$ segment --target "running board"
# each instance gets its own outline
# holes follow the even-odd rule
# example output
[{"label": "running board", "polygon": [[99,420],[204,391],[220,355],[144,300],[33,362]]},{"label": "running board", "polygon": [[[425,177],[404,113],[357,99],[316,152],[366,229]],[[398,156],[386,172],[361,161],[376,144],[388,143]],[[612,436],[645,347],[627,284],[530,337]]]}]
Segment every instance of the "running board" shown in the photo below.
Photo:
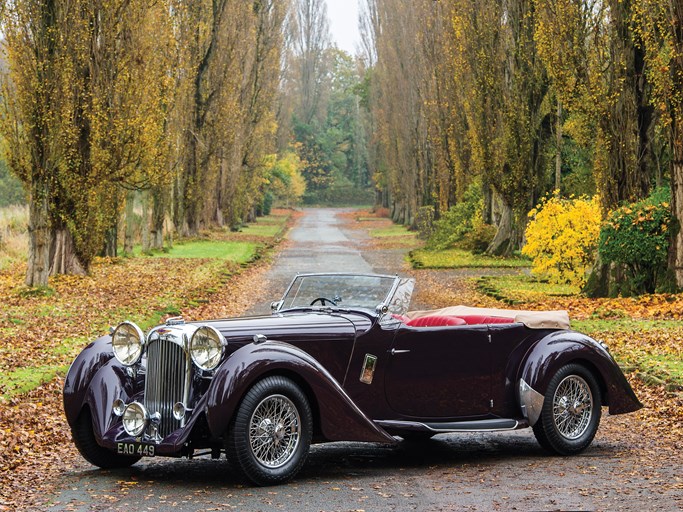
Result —
[{"label": "running board", "polygon": [[418,422],[391,420],[376,420],[375,423],[385,429],[394,430],[440,433],[471,432],[485,432],[513,430],[527,426],[516,420],[515,419],[492,419],[472,421],[450,422]]}]

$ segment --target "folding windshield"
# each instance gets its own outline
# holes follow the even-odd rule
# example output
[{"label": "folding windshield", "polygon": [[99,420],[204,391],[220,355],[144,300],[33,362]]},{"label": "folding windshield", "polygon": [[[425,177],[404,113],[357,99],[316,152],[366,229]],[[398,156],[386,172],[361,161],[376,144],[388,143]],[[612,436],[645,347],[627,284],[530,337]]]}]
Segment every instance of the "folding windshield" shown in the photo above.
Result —
[{"label": "folding windshield", "polygon": [[298,275],[294,280],[283,297],[282,304],[279,309],[286,309],[310,306],[325,306],[347,308],[361,308],[375,310],[379,305],[392,305],[392,300],[398,289],[402,289],[398,303],[403,304],[406,300],[406,291],[405,286],[400,286],[405,280],[390,276],[370,275],[317,274]]}]

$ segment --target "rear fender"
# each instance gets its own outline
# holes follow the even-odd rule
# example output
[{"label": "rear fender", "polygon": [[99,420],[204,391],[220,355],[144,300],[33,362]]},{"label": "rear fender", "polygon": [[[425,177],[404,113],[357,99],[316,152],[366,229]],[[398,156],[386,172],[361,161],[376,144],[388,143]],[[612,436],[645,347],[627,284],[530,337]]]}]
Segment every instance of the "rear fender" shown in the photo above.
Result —
[{"label": "rear fender", "polygon": [[217,371],[207,393],[207,421],[212,434],[217,437],[225,432],[243,396],[252,385],[266,374],[294,374],[305,382],[312,395],[320,415],[320,426],[323,436],[329,441],[361,441],[387,443],[396,443],[395,439],[371,421],[353,402],[340,385],[325,368],[307,353],[290,344],[274,341],[258,344],[253,343],[240,348],[229,357]]},{"label": "rear fender", "polygon": [[531,425],[533,425],[539,414],[539,397],[541,406],[550,381],[554,375],[562,366],[572,363],[582,364],[598,374],[596,376],[603,389],[602,403],[609,406],[609,414],[621,414],[635,411],[642,407],[626,378],[606,348],[590,337],[573,331],[556,331],[536,342],[527,353],[521,365],[517,381],[520,404]]}]

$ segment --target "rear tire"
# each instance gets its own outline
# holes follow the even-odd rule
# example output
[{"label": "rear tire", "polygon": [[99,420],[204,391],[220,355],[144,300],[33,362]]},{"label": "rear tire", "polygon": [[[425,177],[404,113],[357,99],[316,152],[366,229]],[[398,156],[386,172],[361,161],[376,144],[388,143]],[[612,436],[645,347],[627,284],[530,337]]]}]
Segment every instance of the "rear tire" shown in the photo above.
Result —
[{"label": "rear tire", "polygon": [[280,484],[292,479],[302,468],[307,458],[311,441],[313,426],[311,409],[305,394],[292,380],[279,376],[270,376],[256,383],[245,395],[236,412],[226,437],[226,450],[229,462],[238,475],[257,485],[264,486]]},{"label": "rear tire", "polygon": [[81,454],[87,461],[96,466],[103,469],[111,469],[128,467],[139,461],[141,457],[120,455],[108,449],[101,447],[97,442],[94,435],[92,424],[92,416],[88,407],[85,407],[79,416],[71,430],[74,443]]},{"label": "rear tire", "polygon": [[546,391],[542,410],[538,421],[532,428],[540,445],[547,450],[562,455],[574,455],[586,449],[591,443],[597,431],[601,416],[601,398],[599,385],[591,372],[583,366],[576,364],[569,364],[559,369],[550,382]]}]

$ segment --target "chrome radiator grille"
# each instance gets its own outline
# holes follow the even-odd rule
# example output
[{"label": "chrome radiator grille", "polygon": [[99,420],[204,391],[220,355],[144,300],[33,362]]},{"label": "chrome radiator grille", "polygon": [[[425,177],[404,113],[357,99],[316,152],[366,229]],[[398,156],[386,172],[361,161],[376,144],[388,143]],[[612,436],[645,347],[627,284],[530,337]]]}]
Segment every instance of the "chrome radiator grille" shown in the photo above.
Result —
[{"label": "chrome radiator grille", "polygon": [[187,398],[186,391],[186,386],[189,381],[187,373],[190,369],[184,349],[176,343],[162,339],[157,339],[149,344],[147,348],[147,368],[145,385],[144,406],[151,415],[157,412],[161,414],[161,422],[157,433],[163,438],[182,426],[182,422],[174,418],[172,412],[174,404],[178,402],[185,402]]}]

